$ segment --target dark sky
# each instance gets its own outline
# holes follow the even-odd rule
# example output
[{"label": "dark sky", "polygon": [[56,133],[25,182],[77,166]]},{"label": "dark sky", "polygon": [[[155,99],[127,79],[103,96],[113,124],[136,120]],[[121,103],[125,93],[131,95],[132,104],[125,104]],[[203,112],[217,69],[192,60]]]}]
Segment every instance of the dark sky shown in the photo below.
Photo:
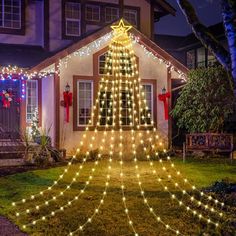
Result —
[{"label": "dark sky", "polygon": [[[179,7],[176,1],[177,0],[167,0],[177,11],[175,16],[169,15],[162,18],[161,19],[155,26],[156,33],[160,34],[179,35],[185,35],[191,32],[191,30],[189,26],[186,21],[185,17]],[[221,19],[220,4],[220,0],[189,0],[193,5],[201,21],[208,26],[220,22],[222,18]]]}]

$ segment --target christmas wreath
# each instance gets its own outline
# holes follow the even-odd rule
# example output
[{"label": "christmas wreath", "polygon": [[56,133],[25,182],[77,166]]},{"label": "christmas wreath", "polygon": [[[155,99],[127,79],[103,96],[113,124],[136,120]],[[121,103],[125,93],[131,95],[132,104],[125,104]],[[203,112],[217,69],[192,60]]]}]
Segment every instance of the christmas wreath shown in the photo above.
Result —
[{"label": "christmas wreath", "polygon": [[9,89],[8,91],[6,90],[2,90],[4,91],[0,92],[0,98],[4,108],[9,108],[12,101],[12,93]]}]

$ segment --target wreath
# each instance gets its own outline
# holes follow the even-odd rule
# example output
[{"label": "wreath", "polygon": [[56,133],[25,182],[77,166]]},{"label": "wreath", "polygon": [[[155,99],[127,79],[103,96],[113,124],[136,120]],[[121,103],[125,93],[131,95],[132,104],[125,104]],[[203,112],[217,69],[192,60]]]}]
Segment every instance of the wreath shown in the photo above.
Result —
[{"label": "wreath", "polygon": [[2,103],[4,108],[9,108],[12,101],[12,93],[9,89],[8,91],[6,90],[2,90],[4,91],[0,92],[0,96],[1,100]]}]

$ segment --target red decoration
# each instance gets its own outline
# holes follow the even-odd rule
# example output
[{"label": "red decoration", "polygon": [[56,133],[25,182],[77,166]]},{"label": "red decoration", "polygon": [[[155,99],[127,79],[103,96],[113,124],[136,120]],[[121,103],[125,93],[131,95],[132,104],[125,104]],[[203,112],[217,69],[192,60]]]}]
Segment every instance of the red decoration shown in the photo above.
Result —
[{"label": "red decoration", "polygon": [[4,108],[10,108],[10,104],[12,101],[12,92],[10,91],[3,90],[0,94],[0,95],[2,102]]},{"label": "red decoration", "polygon": [[169,114],[168,103],[168,99],[169,99],[171,95],[170,96],[170,92],[165,92],[163,93],[158,95],[159,100],[163,102],[164,106],[164,114],[165,120],[168,120],[169,118]]},{"label": "red decoration", "polygon": [[72,93],[68,91],[64,91],[66,92],[63,92],[64,104],[65,109],[66,107],[66,122],[69,123],[69,107],[72,106]]}]

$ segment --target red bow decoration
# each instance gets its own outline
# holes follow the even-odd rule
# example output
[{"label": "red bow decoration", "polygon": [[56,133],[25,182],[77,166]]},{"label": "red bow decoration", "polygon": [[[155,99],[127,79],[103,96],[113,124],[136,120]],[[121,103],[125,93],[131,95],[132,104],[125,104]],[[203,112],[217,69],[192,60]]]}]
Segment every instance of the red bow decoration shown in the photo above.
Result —
[{"label": "red bow decoration", "polygon": [[10,104],[12,100],[12,95],[11,91],[9,91],[3,90],[0,94],[0,95],[2,102],[4,108],[10,108]]},{"label": "red bow decoration", "polygon": [[67,91],[63,92],[64,103],[64,107],[66,108],[66,121],[68,124],[69,120],[69,107],[72,106],[72,93]]},{"label": "red bow decoration", "polygon": [[165,120],[168,120],[169,118],[169,114],[168,103],[168,99],[169,99],[171,95],[170,96],[170,92],[165,92],[167,93],[159,94],[158,96],[159,100],[163,102],[164,106],[164,114]]}]

